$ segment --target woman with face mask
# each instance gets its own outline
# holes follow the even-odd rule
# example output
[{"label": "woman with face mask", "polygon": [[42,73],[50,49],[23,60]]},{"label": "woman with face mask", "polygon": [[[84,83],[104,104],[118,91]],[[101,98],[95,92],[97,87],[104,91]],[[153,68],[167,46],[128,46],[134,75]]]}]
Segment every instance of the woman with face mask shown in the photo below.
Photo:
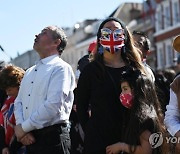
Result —
[{"label": "woman with face mask", "polygon": [[[141,61],[140,55],[134,45],[131,35],[127,29],[124,25],[119,19],[115,18],[108,18],[101,23],[97,33],[97,50],[94,56],[94,60],[89,64],[86,67],[82,72],[79,79],[77,87],[77,112],[80,122],[85,133],[85,154],[105,154],[107,146],[123,140],[123,112],[124,108],[119,99],[120,90],[119,86],[122,75],[122,73],[131,67],[131,68],[139,70],[143,74],[145,74],[145,71]],[[91,105],[91,117],[89,117],[88,110]]]}]

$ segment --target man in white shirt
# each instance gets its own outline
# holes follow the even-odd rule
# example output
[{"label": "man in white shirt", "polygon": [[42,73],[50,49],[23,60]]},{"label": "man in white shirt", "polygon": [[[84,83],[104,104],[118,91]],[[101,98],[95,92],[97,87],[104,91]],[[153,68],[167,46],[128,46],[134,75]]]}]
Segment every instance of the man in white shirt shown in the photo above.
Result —
[{"label": "man in white shirt", "polygon": [[72,107],[74,97],[73,92],[75,85],[75,80],[73,72],[71,66],[58,57],[60,56],[67,44],[67,39],[65,34],[63,30],[55,26],[50,26],[43,29],[40,34],[36,35],[33,48],[36,50],[40,57],[40,60],[33,66],[27,70],[21,83],[20,89],[17,97],[15,101],[15,114],[16,122],[15,133],[19,141],[26,145],[27,149],[27,153],[34,154],[47,154],[51,153],[56,154],[70,154],[69,122],[69,117]]}]

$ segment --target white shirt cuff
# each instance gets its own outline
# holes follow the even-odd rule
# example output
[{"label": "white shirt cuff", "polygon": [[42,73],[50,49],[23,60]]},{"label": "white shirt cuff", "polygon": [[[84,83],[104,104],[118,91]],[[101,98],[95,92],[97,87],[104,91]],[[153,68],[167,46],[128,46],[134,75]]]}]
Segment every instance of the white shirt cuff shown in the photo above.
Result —
[{"label": "white shirt cuff", "polygon": [[29,120],[27,120],[23,122],[22,125],[21,125],[24,132],[29,132],[35,129],[32,125],[31,125]]}]

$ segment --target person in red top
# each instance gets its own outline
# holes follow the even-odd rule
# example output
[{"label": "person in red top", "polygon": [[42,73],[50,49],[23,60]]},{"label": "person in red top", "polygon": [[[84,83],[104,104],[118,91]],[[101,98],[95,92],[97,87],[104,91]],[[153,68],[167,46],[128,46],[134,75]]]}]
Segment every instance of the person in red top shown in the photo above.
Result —
[{"label": "person in red top", "polygon": [[6,144],[9,145],[13,139],[14,135],[14,130],[13,126],[15,125],[15,118],[13,112],[14,107],[13,102],[14,104],[15,97],[10,97],[5,100],[7,101],[5,101],[0,113],[0,125],[3,126],[6,131],[6,135],[5,140]]},{"label": "person in red top", "polygon": [[24,75],[25,71],[22,69],[16,66],[11,65],[7,65],[4,69],[1,70],[0,75],[0,88],[6,91],[8,97],[5,101],[1,109],[0,114],[0,137],[1,135],[0,144],[0,153],[5,154],[14,153],[10,151],[14,151],[16,149],[15,142],[15,137],[14,128],[15,124],[14,109],[14,101],[17,96],[19,89],[20,83]]}]

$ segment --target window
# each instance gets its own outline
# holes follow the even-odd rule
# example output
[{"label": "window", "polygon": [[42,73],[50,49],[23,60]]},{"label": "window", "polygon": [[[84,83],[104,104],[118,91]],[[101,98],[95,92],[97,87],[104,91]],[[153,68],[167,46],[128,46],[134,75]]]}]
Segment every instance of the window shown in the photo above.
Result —
[{"label": "window", "polygon": [[179,9],[179,5],[178,1],[175,1],[173,4],[173,25],[178,24],[176,23],[180,22],[180,16]]},{"label": "window", "polygon": [[163,58],[165,58],[164,54],[163,45],[162,43],[158,44],[157,45],[157,59],[158,69],[160,69],[164,68],[165,64],[165,59]]},{"label": "window", "polygon": [[160,9],[160,8],[161,7],[157,8],[156,15],[156,31],[158,31],[162,29],[162,13]]},{"label": "window", "polygon": [[165,64],[165,61],[164,56],[165,58],[164,51],[163,52],[162,48],[159,50],[160,54],[160,67],[163,68],[164,68]]},{"label": "window", "polygon": [[164,9],[164,22],[165,28],[169,27],[171,22],[170,13],[170,7],[169,6],[165,6]]},{"label": "window", "polygon": [[166,66],[168,67],[173,66],[173,51],[171,45],[168,44],[166,47],[166,63],[167,61]]},{"label": "window", "polygon": [[159,10],[158,15],[158,30],[161,30],[162,28],[162,14]]}]

